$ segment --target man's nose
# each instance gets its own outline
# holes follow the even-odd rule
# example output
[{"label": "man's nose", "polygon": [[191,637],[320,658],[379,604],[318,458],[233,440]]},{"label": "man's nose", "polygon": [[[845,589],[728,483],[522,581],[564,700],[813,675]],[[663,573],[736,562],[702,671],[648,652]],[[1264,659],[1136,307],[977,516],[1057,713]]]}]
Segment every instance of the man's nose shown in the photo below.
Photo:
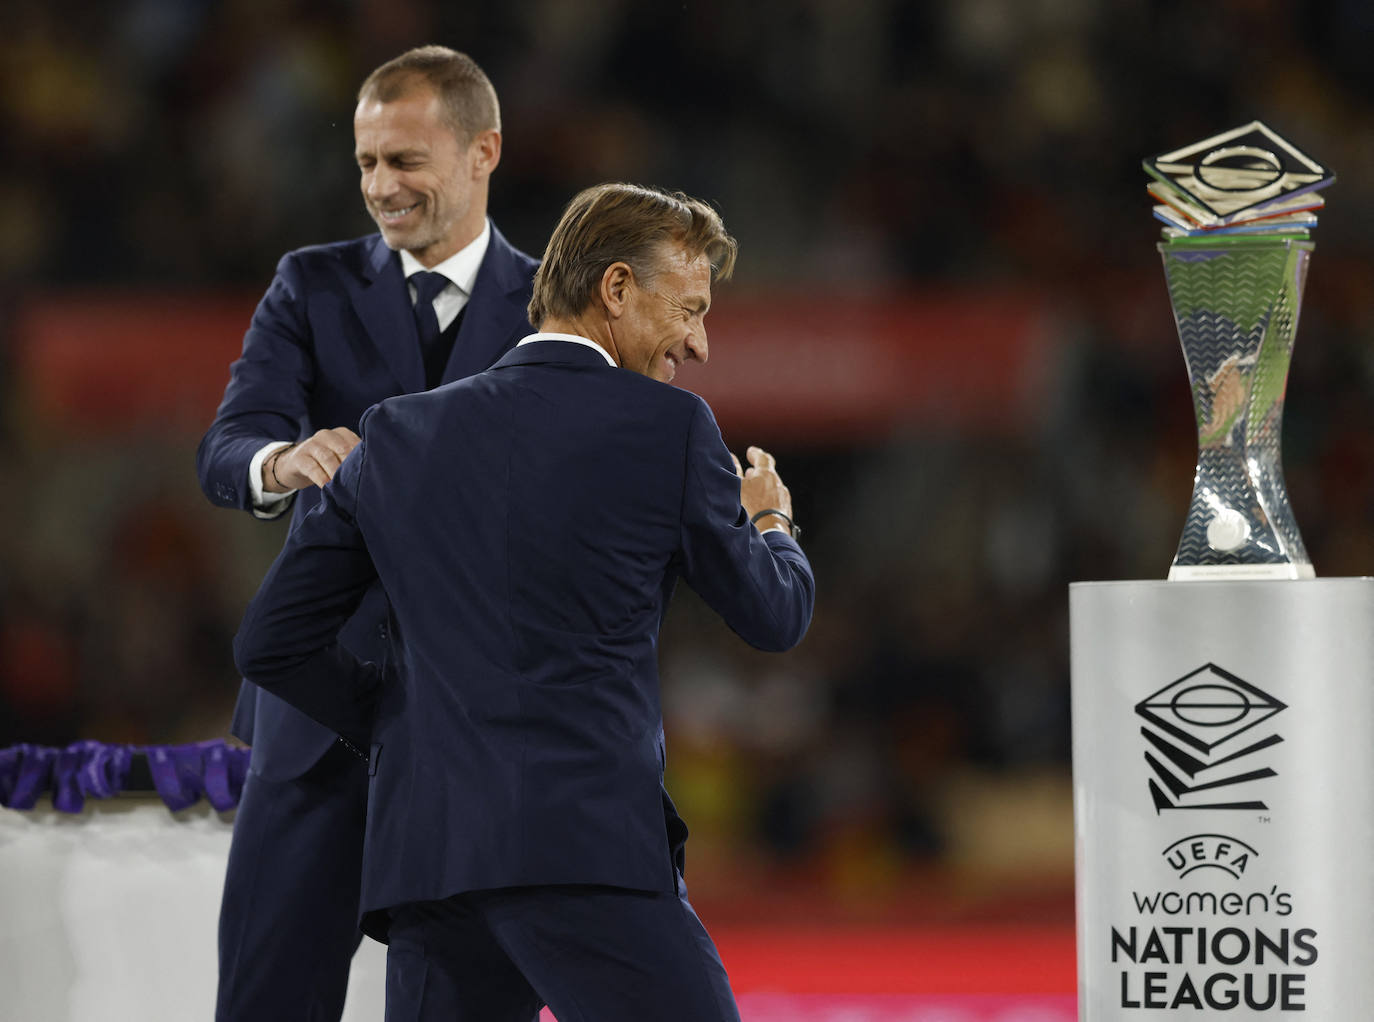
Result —
[{"label": "man's nose", "polygon": [[686,345],[688,357],[696,360],[704,364],[708,363],[709,349],[706,333],[704,327],[689,335]]},{"label": "man's nose", "polygon": [[368,176],[364,189],[367,196],[375,201],[386,197],[396,191],[396,179],[394,174],[383,165],[378,165],[372,169]]}]

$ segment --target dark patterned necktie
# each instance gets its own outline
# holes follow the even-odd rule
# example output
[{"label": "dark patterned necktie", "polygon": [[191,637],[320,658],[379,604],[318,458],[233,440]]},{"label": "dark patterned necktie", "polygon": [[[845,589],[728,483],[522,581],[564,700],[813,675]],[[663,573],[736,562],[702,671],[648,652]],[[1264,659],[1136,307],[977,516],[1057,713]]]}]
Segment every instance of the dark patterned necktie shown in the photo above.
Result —
[{"label": "dark patterned necktie", "polygon": [[441,274],[427,271],[420,271],[411,275],[407,280],[416,287],[416,298],[414,310],[422,353],[427,358],[439,340],[441,331],[433,303],[438,294],[449,284],[448,278]]}]

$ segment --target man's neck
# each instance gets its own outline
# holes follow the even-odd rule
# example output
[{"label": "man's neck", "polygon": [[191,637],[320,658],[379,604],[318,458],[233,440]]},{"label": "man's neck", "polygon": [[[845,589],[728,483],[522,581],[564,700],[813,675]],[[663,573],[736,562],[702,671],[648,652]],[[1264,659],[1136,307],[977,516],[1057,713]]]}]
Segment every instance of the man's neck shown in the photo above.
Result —
[{"label": "man's neck", "polygon": [[539,326],[539,332],[569,334],[583,337],[593,342],[610,356],[617,366],[623,365],[606,326],[587,321],[585,316],[573,317],[548,317]]},{"label": "man's neck", "polygon": [[484,221],[483,228],[473,239],[444,259],[437,262],[425,262],[419,259],[413,251],[404,250],[400,253],[403,271],[407,277],[418,269],[431,270],[443,273],[466,294],[471,295],[482,262],[490,243],[489,225]]},{"label": "man's neck", "polygon": [[449,238],[421,250],[407,250],[425,269],[431,269],[470,245],[487,230],[487,222],[484,203],[475,216],[470,213],[466,220],[460,225],[461,229]]}]

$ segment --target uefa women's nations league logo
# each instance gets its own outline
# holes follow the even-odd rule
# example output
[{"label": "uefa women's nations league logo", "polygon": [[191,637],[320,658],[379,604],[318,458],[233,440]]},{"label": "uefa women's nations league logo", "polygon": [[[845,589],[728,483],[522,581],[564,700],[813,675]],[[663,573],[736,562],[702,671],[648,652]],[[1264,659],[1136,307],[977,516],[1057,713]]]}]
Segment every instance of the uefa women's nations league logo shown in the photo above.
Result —
[{"label": "uefa women's nations league logo", "polygon": [[1146,723],[1140,731],[1150,747],[1143,755],[1153,774],[1147,783],[1157,813],[1167,809],[1222,809],[1267,810],[1267,804],[1260,800],[1215,801],[1219,795],[1224,799],[1235,786],[1276,776],[1276,771],[1263,763],[1259,754],[1284,741],[1276,732],[1258,738],[1252,731],[1285,709],[1287,704],[1214,664],[1209,662],[1138,702],[1134,710]]},{"label": "uefa women's nations league logo", "polygon": [[[1246,213],[1254,213],[1254,219],[1266,219],[1320,207],[1321,200],[1310,195],[1334,181],[1333,173],[1258,120],[1204,140],[1146,160],[1145,169],[1152,176],[1151,193],[1189,217],[1183,227],[1232,225],[1250,220]],[[1201,217],[1189,215],[1201,210]]]}]

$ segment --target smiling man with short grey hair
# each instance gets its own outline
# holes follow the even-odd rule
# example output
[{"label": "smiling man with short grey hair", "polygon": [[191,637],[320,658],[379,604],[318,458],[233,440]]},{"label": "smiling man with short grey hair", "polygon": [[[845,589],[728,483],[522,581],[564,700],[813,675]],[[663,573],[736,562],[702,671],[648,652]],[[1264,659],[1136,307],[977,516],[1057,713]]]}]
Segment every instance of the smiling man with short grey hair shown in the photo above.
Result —
[{"label": "smiling man with short grey hair", "polygon": [[[202,487],[211,501],[270,520],[291,509],[297,525],[319,501],[320,493],[358,442],[358,420],[369,406],[387,397],[419,391],[486,369],[530,330],[525,314],[536,262],[508,244],[487,217],[489,182],[502,154],[499,109],[491,83],[470,56],[431,45],[407,52],[373,71],[359,91],[354,117],[354,151],[363,199],[381,234],[298,250],[285,256],[250,325],[217,415],[196,456]],[[359,874],[367,799],[367,764],[338,743],[335,734],[269,693],[244,685],[231,731],[252,745],[251,765],[236,818],[220,916],[220,979],[216,1018],[222,1022],[274,1019],[334,1022],[342,1013],[351,958],[361,938],[357,925]],[[390,645],[385,595],[377,585],[342,626],[345,646],[366,660],[384,660]]]}]

